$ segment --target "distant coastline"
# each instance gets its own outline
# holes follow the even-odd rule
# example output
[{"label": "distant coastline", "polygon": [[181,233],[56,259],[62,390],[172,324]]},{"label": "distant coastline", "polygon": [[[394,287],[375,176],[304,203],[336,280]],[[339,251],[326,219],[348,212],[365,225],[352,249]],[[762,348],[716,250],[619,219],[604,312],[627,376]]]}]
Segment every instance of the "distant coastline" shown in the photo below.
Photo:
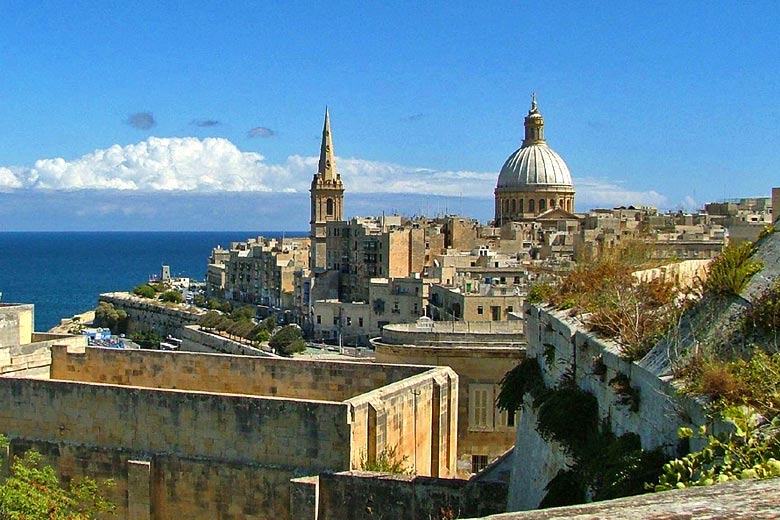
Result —
[{"label": "distant coastline", "polygon": [[48,330],[60,324],[60,320],[93,309],[97,304],[99,293],[128,290],[158,273],[162,264],[170,265],[174,275],[202,279],[205,274],[208,256],[212,248],[218,245],[227,248],[231,242],[259,235],[270,237],[293,236],[305,236],[309,232],[239,231],[213,232],[91,232],[2,231],[0,235],[0,288],[4,302],[27,303],[35,304],[35,328],[39,331]]}]

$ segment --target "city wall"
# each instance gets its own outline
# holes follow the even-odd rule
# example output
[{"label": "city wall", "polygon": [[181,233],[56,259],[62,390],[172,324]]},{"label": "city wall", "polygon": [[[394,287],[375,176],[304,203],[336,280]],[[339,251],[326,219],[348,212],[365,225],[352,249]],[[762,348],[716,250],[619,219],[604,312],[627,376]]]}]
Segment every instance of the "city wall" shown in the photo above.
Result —
[{"label": "city wall", "polygon": [[359,467],[361,457],[395,443],[399,456],[416,463],[419,473],[447,476],[455,461],[438,458],[439,448],[448,446],[454,454],[456,433],[450,411],[457,406],[457,375],[447,368],[363,364],[183,353],[90,348],[80,351],[56,345],[52,350],[51,380],[0,378],[0,432],[8,436],[16,453],[32,447],[42,451],[66,480],[83,475],[114,479],[118,485],[109,495],[119,507],[119,518],[167,519],[177,517],[201,519],[290,518],[290,482],[292,478]]},{"label": "city wall", "polygon": [[181,328],[181,332],[180,339],[182,339],[181,351],[189,352],[212,353],[220,353],[249,356],[274,357],[273,354],[224,337],[219,335],[200,330],[199,325],[188,325]]},{"label": "city wall", "polygon": [[495,482],[481,482],[458,479],[438,479],[425,477],[355,472],[320,474],[318,485],[317,515],[304,517],[313,520],[372,520],[376,518],[406,520],[422,520],[477,517],[503,512],[506,499],[507,487],[505,483]]},{"label": "city wall", "polygon": [[[587,332],[563,312],[553,311],[530,305],[526,310],[527,357],[537,359],[547,386],[552,389],[565,375],[572,375],[577,387],[594,395],[597,401],[599,417],[608,421],[611,429],[616,435],[632,432],[638,435],[644,449],[664,448],[672,454],[678,445],[677,429],[682,426],[694,427],[710,423],[709,431],[722,431],[723,424],[712,425],[700,402],[680,396],[666,371],[658,369],[658,360],[647,357],[639,363],[625,361],[620,357],[617,345]],[[557,442],[548,442],[537,433],[537,416],[527,395],[520,412],[515,445],[515,455],[508,502],[508,511],[535,509],[546,493],[545,486],[559,471],[571,462]],[[626,376],[636,396],[636,410],[632,411],[630,404],[621,404],[621,398],[608,382],[619,374]],[[700,447],[697,442],[691,442],[692,450]]]},{"label": "city wall", "polygon": [[[0,411],[1,430],[15,443],[30,441],[49,443],[48,456],[66,477],[82,474],[112,477],[118,482],[118,488],[112,496],[119,506],[119,518],[127,517],[127,496],[123,493],[131,479],[128,460],[151,460],[153,472],[146,478],[146,486],[151,490],[150,509],[155,512],[153,518],[217,518],[207,512],[243,503],[252,515],[236,515],[231,518],[288,518],[289,496],[287,481],[292,477],[324,471],[349,469],[350,457],[349,407],[345,404],[116,386],[85,383],[1,378],[0,398],[6,404]],[[198,492],[199,500],[190,500],[193,492]]]},{"label": "city wall", "polygon": [[185,353],[145,350],[123,350],[99,348],[90,348],[80,352],[57,346],[52,349],[51,379],[101,383],[117,385],[253,395],[262,396],[333,401],[342,401],[418,374],[429,371],[431,367],[404,365],[379,365],[375,364],[278,358],[265,358],[216,354]]},{"label": "city wall", "polygon": [[436,345],[451,344],[452,346],[476,344],[481,346],[493,343],[499,343],[504,346],[515,344],[519,347],[523,347],[525,343],[523,322],[518,321],[490,322],[475,322],[450,321],[446,322],[432,322],[428,325],[422,324],[400,324],[386,325],[382,331],[382,338],[385,343],[400,345]]},{"label": "city wall", "polygon": [[190,310],[172,306],[167,306],[162,302],[156,302],[124,292],[102,293],[98,300],[113,304],[117,310],[121,309],[125,311],[129,318],[128,332],[143,331],[154,331],[163,336],[171,335],[180,338],[183,327],[197,323],[200,316],[207,311],[190,306]]}]

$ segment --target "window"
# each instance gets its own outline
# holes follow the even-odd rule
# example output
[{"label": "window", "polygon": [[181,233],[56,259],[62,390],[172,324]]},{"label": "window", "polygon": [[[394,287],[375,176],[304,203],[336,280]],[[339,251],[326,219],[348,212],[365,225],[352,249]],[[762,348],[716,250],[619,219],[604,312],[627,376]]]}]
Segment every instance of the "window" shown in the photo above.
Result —
[{"label": "window", "polygon": [[499,306],[491,306],[491,317],[492,321],[500,321],[501,319],[501,307]]},{"label": "window", "polygon": [[326,213],[329,217],[334,215],[334,203],[333,199],[329,198],[328,198],[326,202]]},{"label": "window", "polygon": [[469,399],[468,403],[469,431],[494,431],[494,385],[488,384],[471,384],[469,387]]},{"label": "window", "polygon": [[507,313],[509,313],[513,312],[513,306],[509,305],[511,306],[507,306]]},{"label": "window", "polygon": [[317,324],[321,324],[321,315],[317,315],[316,318],[316,322]]},{"label": "window", "polygon": [[483,470],[488,464],[488,455],[472,455],[472,464],[471,473],[477,473]]},{"label": "window", "polygon": [[339,325],[339,317],[334,317],[333,320],[333,325]]},{"label": "window", "polygon": [[477,314],[479,315],[483,315],[484,310],[482,305],[479,305],[477,308]]},{"label": "window", "polygon": [[358,318],[358,323],[359,327],[363,327],[363,318],[361,317]]},{"label": "window", "polygon": [[349,326],[350,326],[352,322],[351,317],[348,316],[346,319],[346,325]]}]

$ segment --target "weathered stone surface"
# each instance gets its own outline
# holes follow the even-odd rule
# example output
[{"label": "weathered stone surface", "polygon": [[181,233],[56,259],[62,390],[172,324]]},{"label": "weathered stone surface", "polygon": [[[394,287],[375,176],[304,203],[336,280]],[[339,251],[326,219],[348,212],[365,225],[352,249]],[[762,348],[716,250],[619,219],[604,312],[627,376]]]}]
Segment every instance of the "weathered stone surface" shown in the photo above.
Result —
[{"label": "weathered stone surface", "polygon": [[567,507],[533,511],[502,514],[485,517],[490,520],[561,520],[565,519],[610,520],[638,519],[655,520],[775,519],[780,518],[780,478],[760,481],[752,480],[729,483],[713,486],[648,494],[616,500]]}]

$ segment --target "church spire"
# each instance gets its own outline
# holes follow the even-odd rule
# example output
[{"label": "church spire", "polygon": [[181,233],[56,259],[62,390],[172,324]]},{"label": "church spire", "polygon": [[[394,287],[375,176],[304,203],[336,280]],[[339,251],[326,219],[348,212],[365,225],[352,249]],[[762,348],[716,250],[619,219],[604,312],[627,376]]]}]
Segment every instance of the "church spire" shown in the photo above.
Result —
[{"label": "church spire", "polygon": [[530,146],[536,144],[542,144],[546,142],[544,138],[544,121],[543,117],[539,111],[537,103],[536,93],[534,92],[532,95],[531,107],[525,119],[525,137],[521,147]]},{"label": "church spire", "polygon": [[325,181],[329,180],[334,181],[340,177],[337,172],[330,127],[329,112],[327,106],[326,108],[320,155],[317,174]]}]

